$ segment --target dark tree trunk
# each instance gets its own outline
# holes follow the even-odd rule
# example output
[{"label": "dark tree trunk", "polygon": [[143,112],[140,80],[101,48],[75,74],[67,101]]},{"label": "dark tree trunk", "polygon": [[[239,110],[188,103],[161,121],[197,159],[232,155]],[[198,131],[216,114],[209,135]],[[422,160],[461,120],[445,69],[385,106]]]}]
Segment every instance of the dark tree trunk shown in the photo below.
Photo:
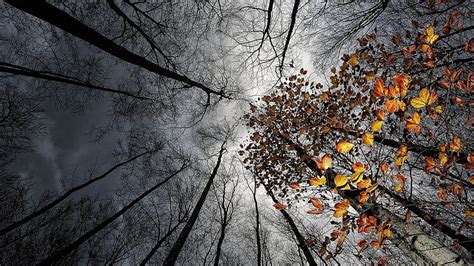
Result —
[{"label": "dark tree trunk", "polygon": [[132,52],[117,44],[63,11],[44,1],[12,0],[6,0],[5,2],[24,12],[28,13],[57,27],[63,30],[120,59],[132,64],[139,66],[157,74],[198,88],[205,92],[207,95],[214,94],[224,96],[223,91],[216,91],[183,75],[177,73],[164,68],[149,60]]},{"label": "dark tree trunk", "polygon": [[76,249],[82,244],[88,240],[97,233],[103,229],[108,225],[113,222],[119,217],[131,208],[145,197],[167,182],[172,178],[184,170],[187,164],[183,164],[181,168],[154,186],[143,193],[138,197],[117,212],[112,216],[105,220],[95,227],[80,237],[69,245],[55,252],[51,255],[43,260],[37,265],[51,265],[58,262],[62,258],[70,253]]},{"label": "dark tree trunk", "polygon": [[218,158],[216,164],[206,185],[190,217],[185,226],[181,232],[173,246],[169,252],[163,264],[164,265],[174,265],[194,225],[198,217],[202,207],[210,190],[212,184],[216,176],[221,163],[222,157],[225,150],[224,145],[225,147],[226,141],[221,146]]}]

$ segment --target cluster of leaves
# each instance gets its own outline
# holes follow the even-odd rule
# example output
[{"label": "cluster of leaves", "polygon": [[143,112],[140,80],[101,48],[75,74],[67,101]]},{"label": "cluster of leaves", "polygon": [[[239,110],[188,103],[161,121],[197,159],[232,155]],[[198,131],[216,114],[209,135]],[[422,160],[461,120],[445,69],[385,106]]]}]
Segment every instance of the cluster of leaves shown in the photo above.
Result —
[{"label": "cluster of leaves", "polygon": [[[418,186],[436,191],[437,199],[433,203],[440,205],[444,215],[463,209],[464,216],[452,215],[459,228],[472,226],[473,208],[470,200],[474,179],[472,172],[474,161],[471,130],[473,123],[472,115],[474,84],[472,61],[474,50],[474,39],[466,40],[461,37],[466,28],[463,21],[468,19],[460,12],[453,12],[440,28],[437,23],[421,26],[414,22],[411,30],[393,36],[392,43],[378,42],[376,34],[369,34],[359,39],[360,47],[354,54],[342,56],[343,63],[338,69],[332,68],[331,84],[328,88],[306,80],[304,68],[287,79],[268,95],[251,105],[250,112],[245,115],[247,125],[254,130],[245,149],[247,167],[252,169],[263,183],[275,191],[283,203],[276,204],[275,208],[282,209],[299,200],[307,200],[313,208],[306,212],[312,214],[323,214],[326,205],[332,207],[337,226],[330,236],[326,238],[320,251],[321,255],[327,254],[330,242],[336,241],[336,252],[330,253],[333,257],[340,251],[348,232],[357,229],[358,233],[374,234],[377,239],[370,242],[370,247],[379,248],[392,236],[391,222],[378,217],[369,210],[387,190],[391,190],[408,200],[431,203],[421,195],[415,195]],[[413,176],[411,171],[418,168],[420,158],[424,158],[424,174]],[[361,250],[366,249],[368,243],[365,239],[358,243]],[[350,206],[360,214],[349,213]]]}]

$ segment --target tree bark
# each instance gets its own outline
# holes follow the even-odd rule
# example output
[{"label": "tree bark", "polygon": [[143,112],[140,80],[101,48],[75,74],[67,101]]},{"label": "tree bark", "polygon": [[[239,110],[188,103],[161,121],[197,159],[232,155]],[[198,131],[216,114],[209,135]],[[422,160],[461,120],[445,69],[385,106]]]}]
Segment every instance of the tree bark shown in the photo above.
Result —
[{"label": "tree bark", "polygon": [[105,220],[95,227],[80,237],[69,245],[55,252],[40,262],[38,265],[51,265],[56,263],[62,258],[70,253],[97,233],[103,229],[108,225],[113,222],[119,217],[139,202],[145,197],[167,182],[186,168],[186,164],[183,164],[180,169],[175,172],[160,182],[143,193],[138,197],[117,212],[112,216]]},{"label": "tree bark", "polygon": [[164,265],[174,265],[196,221],[198,217],[202,207],[210,190],[212,184],[216,176],[221,163],[222,157],[225,150],[224,145],[225,147],[226,141],[221,146],[218,158],[216,164],[206,185],[190,217],[167,256],[163,264]]},{"label": "tree bark", "polygon": [[214,94],[225,98],[223,91],[216,91],[183,75],[177,73],[164,68],[155,63],[150,61],[145,58],[134,53],[117,44],[63,11],[44,1],[12,0],[6,0],[5,2],[24,12],[28,13],[57,27],[65,31],[118,58],[134,65],[139,66],[159,75],[199,88],[208,95]]}]

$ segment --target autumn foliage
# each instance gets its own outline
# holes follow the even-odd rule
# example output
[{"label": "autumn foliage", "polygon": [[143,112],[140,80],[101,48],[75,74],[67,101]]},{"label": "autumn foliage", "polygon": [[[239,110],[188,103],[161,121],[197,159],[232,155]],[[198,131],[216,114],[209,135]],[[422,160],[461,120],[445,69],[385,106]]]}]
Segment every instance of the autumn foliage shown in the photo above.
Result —
[{"label": "autumn foliage", "polygon": [[[306,202],[311,206],[307,213],[311,215],[324,215],[328,206],[331,210],[335,228],[319,248],[319,253],[328,259],[340,253],[347,235],[354,229],[363,236],[358,245],[360,251],[381,248],[393,235],[391,221],[378,216],[377,208],[385,208],[387,200],[397,203],[406,215],[403,219],[407,224],[412,222],[410,210],[425,211],[462,235],[471,233],[474,214],[472,203],[473,171],[474,164],[472,127],[474,123],[474,75],[472,71],[474,40],[462,38],[466,28],[473,27],[462,24],[469,19],[454,11],[445,22],[422,25],[414,22],[412,28],[394,35],[388,43],[387,38],[378,39],[375,33],[359,38],[359,47],[353,54],[343,55],[341,66],[332,68],[329,87],[307,80],[305,69],[298,70],[270,93],[252,104],[245,118],[252,129],[248,145],[244,147],[247,166],[260,176],[263,183],[271,188],[289,208],[297,202]],[[450,236],[455,249],[461,248],[455,236]],[[333,241],[336,249],[328,253]]]}]

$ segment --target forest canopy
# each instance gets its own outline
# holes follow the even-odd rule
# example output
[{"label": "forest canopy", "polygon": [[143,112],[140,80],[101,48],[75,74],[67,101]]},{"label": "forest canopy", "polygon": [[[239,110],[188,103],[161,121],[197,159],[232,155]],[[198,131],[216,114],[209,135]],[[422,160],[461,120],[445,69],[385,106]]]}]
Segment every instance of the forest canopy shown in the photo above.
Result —
[{"label": "forest canopy", "polygon": [[474,130],[474,39],[471,1],[455,0],[399,1],[255,1],[239,0],[115,1],[42,1],[6,0],[0,4],[0,190],[0,265],[116,264],[121,265],[294,264],[301,265],[404,264],[467,265],[474,262]]}]

